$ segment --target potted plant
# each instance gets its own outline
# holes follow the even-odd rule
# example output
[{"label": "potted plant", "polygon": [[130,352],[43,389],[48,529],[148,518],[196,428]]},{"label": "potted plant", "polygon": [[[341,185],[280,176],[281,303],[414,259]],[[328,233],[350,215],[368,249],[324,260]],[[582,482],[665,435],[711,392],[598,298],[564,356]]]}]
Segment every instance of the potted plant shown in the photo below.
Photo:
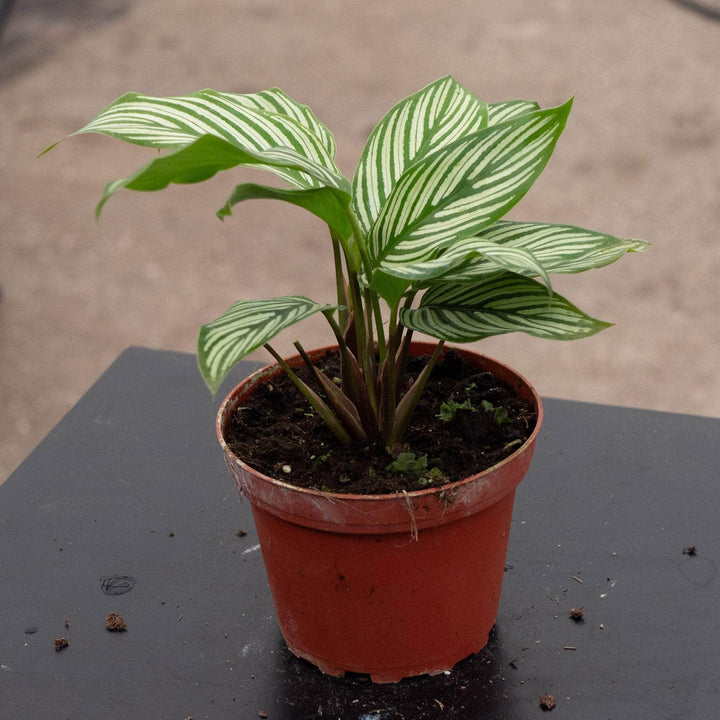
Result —
[{"label": "potted plant", "polygon": [[[515,489],[527,470],[543,413],[540,399],[527,381],[502,364],[478,354],[445,347],[515,331],[549,339],[570,340],[590,336],[609,325],[587,315],[552,289],[550,274],[579,272],[607,265],[630,251],[644,251],[648,244],[575,227],[502,220],[542,172],[566,123],[572,101],[547,110],[525,100],[485,104],[454,80],[445,76],[395,105],[371,132],[352,182],[337,169],[333,136],[311,111],[276,89],[246,95],[205,90],[181,97],[159,98],[130,93],[118,99],[75,134],[97,132],[165,151],[131,176],[107,184],[96,212],[118,189],[158,190],[172,183],[194,183],[241,165],[275,172],[289,187],[244,183],[237,186],[217,215],[227,217],[238,203],[251,199],[279,199],[309,211],[327,224],[335,266],[337,295],[330,303],[297,296],[240,301],[200,330],[197,359],[204,379],[214,393],[237,362],[264,345],[276,363],[245,380],[227,397],[218,414],[217,433],[235,483],[251,503],[281,629],[291,650],[330,673],[364,672],[379,682],[444,671],[484,646],[496,618]],[[297,342],[298,356],[283,359],[269,344],[280,331],[316,313],[324,314],[336,345],[310,352]],[[311,429],[275,431],[290,438],[297,457],[260,457],[273,440],[266,412],[259,428],[263,402],[285,407]],[[447,454],[436,444],[428,452],[414,431],[420,414],[430,436],[460,437]],[[447,466],[468,449],[473,463],[457,478]],[[296,388],[306,407],[299,412],[283,382]],[[481,421],[489,434],[500,433],[491,454],[490,442],[474,423]],[[438,374],[456,384],[437,395]],[[246,443],[242,456],[230,439],[233,433]],[[435,343],[413,341],[415,332],[431,336]],[[364,492],[358,479],[373,480]],[[420,405],[432,394],[435,405]]]}]

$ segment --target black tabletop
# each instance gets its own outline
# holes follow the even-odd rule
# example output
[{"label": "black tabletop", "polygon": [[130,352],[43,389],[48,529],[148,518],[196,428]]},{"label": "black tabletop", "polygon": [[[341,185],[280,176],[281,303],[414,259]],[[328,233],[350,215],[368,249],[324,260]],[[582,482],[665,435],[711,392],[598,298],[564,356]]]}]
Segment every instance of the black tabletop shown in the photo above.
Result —
[{"label": "black tabletop", "polygon": [[[200,720],[346,718],[357,720],[416,720],[424,718],[519,719],[540,717],[540,695],[553,694],[556,704],[551,716],[576,720],[717,720],[720,716],[720,602],[716,561],[720,552],[720,420],[546,399],[546,417],[530,473],[518,490],[500,611],[488,648],[441,676],[410,679],[394,685],[374,685],[366,677],[329,678],[286,651],[275,622],[249,506],[237,497],[214,434],[214,417],[221,396],[210,398],[190,355],[133,348],[127,349],[0,489],[0,720]],[[119,613],[128,626],[122,633],[105,629],[108,614]],[[220,392],[255,367],[243,364]],[[572,608],[585,611],[580,622],[568,617]],[[55,641],[63,637],[68,647],[56,651]]]}]

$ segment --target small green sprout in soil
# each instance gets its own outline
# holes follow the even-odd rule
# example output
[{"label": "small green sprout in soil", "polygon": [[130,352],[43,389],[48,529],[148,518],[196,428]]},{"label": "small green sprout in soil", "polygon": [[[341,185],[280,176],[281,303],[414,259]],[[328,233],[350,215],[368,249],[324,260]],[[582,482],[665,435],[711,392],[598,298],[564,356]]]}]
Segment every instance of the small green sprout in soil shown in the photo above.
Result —
[{"label": "small green sprout in soil", "polygon": [[437,467],[431,468],[417,480],[418,485],[425,487],[427,486],[441,484],[447,482],[447,478],[444,474],[441,469]]},{"label": "small green sprout in soil", "polygon": [[425,487],[445,481],[447,479],[440,468],[436,466],[428,467],[428,459],[426,454],[418,456],[411,452],[400,452],[394,460],[385,468],[389,473],[406,475],[414,478],[419,486]]},{"label": "small green sprout in soil", "polygon": [[[461,403],[455,400],[451,400],[442,404],[436,417],[445,423],[452,422],[459,411],[478,412],[469,398]],[[511,421],[508,415],[507,409],[503,406],[496,407],[488,399],[483,399],[481,403],[483,410],[493,415],[495,422],[499,425],[506,424]],[[474,389],[475,385],[471,384],[466,390]]]},{"label": "small green sprout in soil", "polygon": [[387,467],[387,471],[397,474],[407,474],[412,476],[419,477],[424,473],[427,468],[427,455],[423,455],[418,457],[413,453],[409,452],[400,452],[397,456]]},{"label": "small green sprout in soil", "polygon": [[502,406],[496,407],[488,400],[482,400],[482,406],[485,411],[493,414],[495,421],[499,426],[510,422],[506,408]]},{"label": "small green sprout in soil", "polygon": [[478,411],[472,406],[470,399],[467,399],[462,403],[452,400],[441,405],[440,410],[436,417],[446,424],[450,422],[455,418],[457,411],[467,411],[474,412]]},{"label": "small green sprout in soil", "polygon": [[319,456],[312,456],[311,459],[313,462],[313,467],[317,468],[324,463],[328,462],[330,458],[332,451]]}]

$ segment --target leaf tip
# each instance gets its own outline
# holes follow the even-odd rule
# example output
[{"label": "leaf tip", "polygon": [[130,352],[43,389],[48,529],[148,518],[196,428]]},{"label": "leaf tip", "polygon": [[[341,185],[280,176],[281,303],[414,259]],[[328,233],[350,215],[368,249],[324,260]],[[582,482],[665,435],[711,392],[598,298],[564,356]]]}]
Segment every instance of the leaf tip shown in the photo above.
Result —
[{"label": "leaf tip", "polygon": [[221,208],[215,213],[218,218],[222,221],[227,217],[232,216],[232,211],[229,206],[229,204]]},{"label": "leaf tip", "polygon": [[650,242],[642,240],[632,238],[628,238],[626,242],[630,243],[629,250],[631,252],[645,252],[649,250],[652,246]]},{"label": "leaf tip", "polygon": [[52,150],[61,142],[62,142],[62,139],[53,143],[47,147],[35,156],[37,158],[36,159],[41,157],[48,153]]},{"label": "leaf tip", "polygon": [[556,109],[562,117],[565,122],[569,116],[573,106],[574,102],[574,94],[566,101],[557,107]]}]

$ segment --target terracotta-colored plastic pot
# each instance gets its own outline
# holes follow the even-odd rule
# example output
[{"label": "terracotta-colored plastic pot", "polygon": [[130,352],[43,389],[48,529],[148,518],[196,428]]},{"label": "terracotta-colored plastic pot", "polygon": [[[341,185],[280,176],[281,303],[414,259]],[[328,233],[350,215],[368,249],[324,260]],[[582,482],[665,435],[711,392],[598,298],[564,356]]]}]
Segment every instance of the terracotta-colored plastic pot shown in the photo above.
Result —
[{"label": "terracotta-colored plastic pot", "polygon": [[[218,413],[217,430],[227,465],[239,490],[250,501],[280,628],[291,652],[317,665],[323,672],[338,676],[347,671],[369,674],[375,682],[393,682],[409,676],[440,673],[484,647],[497,616],[516,487],[527,471],[542,418],[542,403],[530,384],[505,365],[476,353],[460,350],[480,371],[489,370],[536,406],[538,420],[532,435],[516,452],[492,468],[464,480],[441,487],[408,493],[370,496],[337,494],[298,488],[255,471],[229,450],[222,433],[229,417],[257,387],[282,371],[276,365],[264,368],[240,383],[228,396]],[[431,354],[432,344],[413,343],[413,355]],[[296,367],[303,361],[297,356],[288,361]],[[317,357],[329,351],[326,347],[310,354]]]}]

